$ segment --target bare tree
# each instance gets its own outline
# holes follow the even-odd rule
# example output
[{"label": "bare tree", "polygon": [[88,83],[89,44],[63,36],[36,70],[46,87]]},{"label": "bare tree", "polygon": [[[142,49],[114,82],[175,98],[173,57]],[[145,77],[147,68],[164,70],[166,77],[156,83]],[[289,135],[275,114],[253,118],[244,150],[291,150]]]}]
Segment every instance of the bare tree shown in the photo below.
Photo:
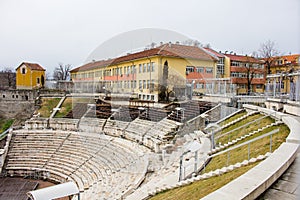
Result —
[{"label": "bare tree", "polygon": [[53,79],[56,80],[66,80],[68,79],[70,75],[71,65],[69,64],[64,65],[63,63],[59,63],[59,66],[54,69],[53,75]]},{"label": "bare tree", "polygon": [[276,48],[275,46],[275,42],[270,40],[269,40],[264,43],[261,44],[259,51],[261,57],[265,59],[265,63],[267,68],[267,74],[270,74],[271,72],[271,66],[275,60],[276,58],[274,57],[279,56],[279,52]]},{"label": "bare tree", "polygon": [[15,87],[16,75],[11,68],[5,68],[5,69],[1,71],[2,76],[0,77],[4,78],[0,81],[3,83],[5,83],[5,86],[9,88],[11,88]]},{"label": "bare tree", "polygon": [[247,62],[245,63],[243,63],[246,75],[247,83],[247,95],[250,95],[252,82],[254,77],[255,77],[255,74],[263,73],[263,71],[257,67],[255,65],[259,64],[257,59],[254,58],[246,55],[246,58]]}]

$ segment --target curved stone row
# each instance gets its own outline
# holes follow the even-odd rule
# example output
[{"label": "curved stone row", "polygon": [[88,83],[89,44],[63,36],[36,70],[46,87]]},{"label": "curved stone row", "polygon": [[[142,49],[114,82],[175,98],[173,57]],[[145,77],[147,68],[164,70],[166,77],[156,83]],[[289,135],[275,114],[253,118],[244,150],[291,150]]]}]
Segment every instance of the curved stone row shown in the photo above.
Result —
[{"label": "curved stone row", "polygon": [[89,134],[73,132],[53,131],[48,130],[44,131],[32,131],[18,130],[13,132],[13,138],[11,142],[7,158],[5,169],[10,176],[19,176],[46,179],[57,182],[74,181],[82,192],[87,196],[92,195],[94,190],[99,194],[109,197],[123,195],[127,192],[132,190],[136,187],[133,183],[141,181],[144,177],[147,170],[147,161],[137,147],[133,148],[129,148],[130,145],[121,142],[122,139],[115,139],[104,135],[96,134]]}]

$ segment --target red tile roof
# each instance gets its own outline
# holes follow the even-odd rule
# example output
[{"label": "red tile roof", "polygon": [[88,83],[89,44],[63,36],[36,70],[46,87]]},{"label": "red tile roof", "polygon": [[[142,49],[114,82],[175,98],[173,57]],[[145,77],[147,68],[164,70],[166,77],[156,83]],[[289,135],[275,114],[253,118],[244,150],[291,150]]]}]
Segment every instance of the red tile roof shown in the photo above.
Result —
[{"label": "red tile roof", "polygon": [[109,66],[114,60],[112,59],[108,59],[110,60],[105,60],[97,61],[85,64],[79,67],[75,68],[70,71],[72,73],[81,71],[85,71],[94,69],[100,67]]},{"label": "red tile roof", "polygon": [[165,44],[158,47],[151,49],[119,57],[118,57],[114,59],[104,61],[100,61],[89,63],[79,67],[72,70],[70,71],[73,72],[84,71],[93,69],[99,67],[118,64],[124,62],[143,58],[157,56],[173,57],[184,58],[189,59],[187,58],[193,59],[206,60],[211,61],[216,60],[214,57],[207,53],[204,49],[194,46],[190,46],[175,44]]},{"label": "red tile roof", "polygon": [[262,61],[260,61],[260,60],[250,56],[239,55],[231,54],[225,54],[225,56],[229,57],[231,61],[247,62],[256,63],[262,63]]},{"label": "red tile roof", "polygon": [[220,58],[225,57],[223,54],[216,51],[210,48],[204,47],[205,50],[211,53]]},{"label": "red tile roof", "polygon": [[36,63],[22,62],[17,68],[17,69],[24,64],[25,65],[32,70],[41,71],[45,71],[45,69],[38,64]]},{"label": "red tile roof", "polygon": [[280,58],[286,61],[293,63],[298,63],[299,62],[298,59],[300,56],[300,54],[295,54],[291,55],[286,55],[275,57],[276,59]]}]

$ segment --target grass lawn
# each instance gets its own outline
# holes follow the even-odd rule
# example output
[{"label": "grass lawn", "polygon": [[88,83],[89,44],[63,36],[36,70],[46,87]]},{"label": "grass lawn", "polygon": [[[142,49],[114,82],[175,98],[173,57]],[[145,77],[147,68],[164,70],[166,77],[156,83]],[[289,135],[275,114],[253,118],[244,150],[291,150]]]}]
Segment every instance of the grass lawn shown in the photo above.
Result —
[{"label": "grass lawn", "polygon": [[223,144],[242,136],[248,133],[250,133],[256,130],[272,123],[276,121],[273,118],[269,117],[264,118],[258,121],[253,121],[256,119],[263,117],[263,115],[259,114],[257,115],[251,116],[247,118],[241,122],[237,122],[237,123],[218,132],[216,135],[221,135],[241,126],[247,123],[252,122],[254,122],[244,127],[238,129],[232,132],[217,139],[216,140],[216,144],[220,143]]},{"label": "grass lawn", "polygon": [[[0,118],[0,134],[6,130],[13,124],[14,120],[15,119],[8,119]],[[0,138],[0,140],[2,139],[4,138]]]},{"label": "grass lawn", "polygon": [[154,200],[199,200],[199,199],[220,188],[224,185],[228,183],[246,172],[250,169],[258,164],[258,162],[237,169],[233,171],[223,174],[219,176],[212,177],[208,179],[197,181],[189,185],[170,190],[160,193],[149,199]]},{"label": "grass lawn", "polygon": [[[221,175],[207,179],[198,181],[183,187],[178,188],[166,191],[158,194],[151,198],[151,200],[157,200],[164,199],[171,200],[186,199],[188,200],[199,199],[220,188],[229,182],[233,180],[241,175],[259,163],[260,162],[256,162]],[[221,154],[215,157],[213,157],[202,173],[212,171],[239,162],[241,162],[248,159],[248,144],[233,150],[228,153]],[[256,134],[246,138],[242,140],[234,145],[237,145],[269,132],[275,129],[279,128],[279,132],[274,134],[272,137],[272,152],[279,147],[281,143],[285,142],[286,138],[290,131],[288,127],[283,124],[270,127]],[[250,158],[253,158],[262,155],[266,154],[270,149],[270,136],[261,139],[250,144]],[[224,132],[227,132],[237,127],[264,116],[260,114],[256,114],[245,119],[227,128]],[[257,130],[258,128],[257,124],[253,123],[246,127],[245,131],[240,131],[235,134],[238,135],[243,135],[247,134],[246,130]],[[274,122],[274,119],[268,117],[263,119],[260,123],[266,125]],[[228,136],[224,135],[225,139],[228,140]],[[241,113],[237,114],[241,116]],[[237,116],[232,116],[235,118]],[[222,137],[219,139],[222,140]]]},{"label": "grass lawn", "polygon": [[81,98],[73,97],[69,97],[67,98],[66,98],[62,105],[60,110],[56,113],[55,118],[60,118],[64,117],[73,109],[73,105],[75,105],[77,103],[95,103],[94,99],[92,98],[85,98],[79,97]]},{"label": "grass lawn", "polygon": [[61,98],[42,98],[42,103],[41,108],[37,111],[39,112],[41,117],[45,117],[46,118],[50,117],[51,114],[53,110],[53,108],[55,108],[59,102]]},{"label": "grass lawn", "polygon": [[230,122],[235,120],[247,114],[247,112],[246,111],[242,111],[229,118],[221,122],[219,125],[222,126],[229,123]]},{"label": "grass lawn", "polygon": [[55,118],[59,118],[64,117],[72,110],[72,107],[73,103],[72,98],[66,98],[63,103],[59,111],[56,113]]}]

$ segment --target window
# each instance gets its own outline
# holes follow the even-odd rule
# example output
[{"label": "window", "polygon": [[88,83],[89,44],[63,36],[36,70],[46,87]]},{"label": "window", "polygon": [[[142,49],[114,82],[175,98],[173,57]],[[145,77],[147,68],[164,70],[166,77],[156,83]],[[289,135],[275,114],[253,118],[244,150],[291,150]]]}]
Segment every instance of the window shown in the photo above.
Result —
[{"label": "window", "polygon": [[151,62],[151,72],[154,72],[155,64],[154,62]]},{"label": "window", "polygon": [[139,73],[142,73],[142,64],[139,64]]},{"label": "window", "polygon": [[282,65],[283,64],[282,60],[277,60],[277,65]]},{"label": "window", "polygon": [[130,66],[127,66],[127,74],[128,76],[131,72],[130,71]]},{"label": "window", "polygon": [[235,66],[239,67],[240,66],[240,62],[236,61],[230,61],[231,65],[231,66]]},{"label": "window", "polygon": [[146,89],[146,80],[143,80],[143,88]]},{"label": "window", "polygon": [[218,64],[224,64],[224,58],[219,58]]},{"label": "window", "polygon": [[204,71],[204,67],[196,67],[196,72],[199,73],[203,73]]},{"label": "window", "polygon": [[37,84],[40,84],[40,78],[37,78]]},{"label": "window", "polygon": [[151,95],[151,100],[154,101],[154,95]]},{"label": "window", "polygon": [[145,62],[143,65],[143,72],[146,72],[147,68],[147,66]]},{"label": "window", "polygon": [[224,75],[225,73],[224,65],[219,65],[218,63],[217,68],[217,74],[220,75]]},{"label": "window", "polygon": [[142,82],[142,80],[139,80],[139,89],[143,89]]},{"label": "window", "polygon": [[204,89],[204,84],[202,83],[197,83],[196,86],[197,89]]},{"label": "window", "polygon": [[247,85],[243,84],[238,85],[241,87],[239,88],[245,89],[247,87],[245,86]]},{"label": "window", "polygon": [[147,80],[147,89],[150,89],[150,80]]},{"label": "window", "polygon": [[22,68],[21,69],[21,73],[24,74],[26,73],[26,68],[24,67]]},{"label": "window", "polygon": [[151,63],[147,63],[147,72],[150,72],[151,67],[150,69]]},{"label": "window", "polygon": [[194,67],[192,66],[187,66],[186,69],[186,74],[188,74],[192,72],[194,72]]},{"label": "window", "polygon": [[206,69],[206,73],[213,73],[213,68],[211,67],[207,67]]},{"label": "window", "polygon": [[256,89],[262,89],[262,84],[258,84],[257,86],[256,84]]}]

